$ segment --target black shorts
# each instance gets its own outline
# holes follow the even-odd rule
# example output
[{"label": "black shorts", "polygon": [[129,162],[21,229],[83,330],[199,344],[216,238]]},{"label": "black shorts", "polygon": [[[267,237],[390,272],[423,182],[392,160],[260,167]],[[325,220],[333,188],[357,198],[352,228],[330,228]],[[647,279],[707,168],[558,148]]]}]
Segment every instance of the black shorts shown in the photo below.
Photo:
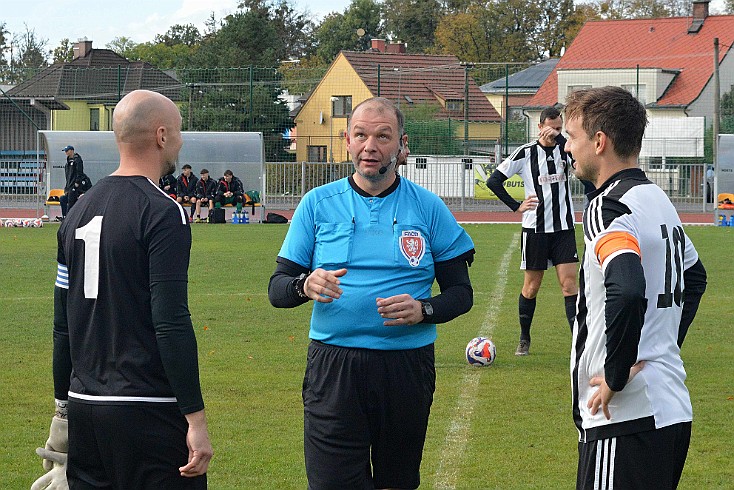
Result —
[{"label": "black shorts", "polygon": [[417,349],[390,351],[336,347],[312,340],[308,350],[307,366],[303,384],[304,418],[304,446],[306,470],[310,490],[355,490],[381,488],[415,489],[420,485],[419,471],[435,385],[434,344]]},{"label": "black shorts", "polygon": [[555,265],[567,263],[578,263],[578,256],[574,229],[550,233],[536,233],[534,229],[522,228],[521,255],[521,270],[546,270]]},{"label": "black shorts", "polygon": [[153,489],[158,490],[173,489],[207,489],[206,475],[190,478],[180,476],[179,467],[186,465],[188,461],[188,450],[186,439],[188,424],[175,403],[140,403],[128,405],[104,405],[83,403],[70,399],[68,406],[69,432],[69,448],[67,470],[69,489],[118,488]]},{"label": "black shorts", "polygon": [[687,422],[649,431],[583,443],[578,445],[579,457],[576,489],[673,489],[677,487],[685,463],[691,436],[691,423]]}]

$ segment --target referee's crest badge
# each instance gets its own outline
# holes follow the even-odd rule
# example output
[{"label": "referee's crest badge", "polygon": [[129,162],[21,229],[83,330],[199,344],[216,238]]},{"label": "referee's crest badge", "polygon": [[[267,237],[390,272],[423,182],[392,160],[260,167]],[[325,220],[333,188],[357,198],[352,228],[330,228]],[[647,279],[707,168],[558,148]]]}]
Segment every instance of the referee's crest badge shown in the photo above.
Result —
[{"label": "referee's crest badge", "polygon": [[425,253],[425,240],[420,231],[416,230],[403,230],[400,239],[400,249],[403,255],[412,267],[417,267],[419,264]]}]

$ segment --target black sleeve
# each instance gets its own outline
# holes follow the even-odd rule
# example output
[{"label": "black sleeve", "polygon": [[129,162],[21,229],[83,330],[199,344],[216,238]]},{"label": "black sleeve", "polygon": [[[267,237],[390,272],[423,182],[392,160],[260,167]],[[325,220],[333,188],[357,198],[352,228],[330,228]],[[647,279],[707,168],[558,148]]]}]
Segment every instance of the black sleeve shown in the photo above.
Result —
[{"label": "black sleeve", "polygon": [[276,269],[270,279],[268,287],[268,294],[270,302],[274,307],[281,308],[292,308],[305,303],[310,299],[302,297],[298,293],[298,287],[302,291],[304,281],[299,281],[299,275],[310,273],[309,269],[287,259],[281,257],[277,257],[276,262],[277,262]]},{"label": "black sleeve", "polygon": [[67,400],[70,383],[72,368],[66,310],[67,289],[56,286],[54,289],[54,315],[53,338],[53,355],[52,366],[54,386],[54,395],[57,400]]},{"label": "black sleeve", "polygon": [[84,173],[83,165],[83,161],[80,155],[75,153],[74,157],[76,169],[75,171],[76,175],[79,175]]},{"label": "black sleeve", "polygon": [[487,180],[487,187],[504,203],[514,212],[520,207],[521,203],[516,201],[515,199],[511,197],[504,187],[503,183],[509,178],[500,171],[496,169]]},{"label": "black sleeve", "polygon": [[176,183],[176,191],[178,195],[185,195],[187,192],[187,190],[183,183],[183,181],[179,178],[177,178]]},{"label": "black sleeve", "polygon": [[204,406],[199,380],[197,344],[190,317],[187,300],[187,281],[152,281],[150,285],[152,317],[159,351],[166,374],[178,402],[180,411],[184,415],[202,410]]},{"label": "black sleeve", "polygon": [[473,249],[451,260],[435,263],[435,274],[441,293],[427,300],[433,308],[433,313],[423,321],[429,323],[445,323],[469,311],[473,305],[473,290],[469,277],[468,268],[473,261],[475,250]]},{"label": "black sleeve", "polygon": [[697,312],[701,298],[706,290],[707,282],[707,273],[700,259],[693,266],[684,271],[683,309],[678,334],[678,346],[681,348],[689,328]]},{"label": "black sleeve", "polygon": [[606,265],[605,278],[606,297],[605,310],[607,342],[606,340],[605,381],[612,391],[621,391],[627,383],[630,369],[637,360],[638,348],[647,302],[645,295],[646,282],[641,261],[638,255],[631,253],[623,253],[614,258]]}]

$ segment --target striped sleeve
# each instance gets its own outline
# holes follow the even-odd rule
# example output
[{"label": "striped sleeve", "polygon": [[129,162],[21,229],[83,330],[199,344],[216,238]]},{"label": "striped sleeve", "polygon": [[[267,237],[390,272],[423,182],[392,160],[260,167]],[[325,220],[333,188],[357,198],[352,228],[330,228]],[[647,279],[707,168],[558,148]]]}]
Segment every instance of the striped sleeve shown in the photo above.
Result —
[{"label": "striped sleeve", "polygon": [[67,266],[66,266],[58,262],[57,267],[57,274],[55,282],[55,286],[65,289],[69,289],[69,279]]}]

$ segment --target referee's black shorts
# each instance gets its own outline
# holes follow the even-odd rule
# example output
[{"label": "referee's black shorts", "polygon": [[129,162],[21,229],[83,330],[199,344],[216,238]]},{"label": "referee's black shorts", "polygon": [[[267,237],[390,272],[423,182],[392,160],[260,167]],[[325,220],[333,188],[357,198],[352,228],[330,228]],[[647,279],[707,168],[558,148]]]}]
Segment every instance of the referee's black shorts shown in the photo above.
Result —
[{"label": "referee's black shorts", "polygon": [[304,418],[304,443],[306,470],[310,490],[353,490],[383,488],[415,489],[420,485],[419,470],[435,385],[434,344],[417,349],[389,351],[338,347],[312,341],[308,350],[307,366],[303,384]]},{"label": "referee's black shorts", "polygon": [[188,450],[186,439],[188,424],[175,403],[138,403],[127,405],[106,405],[82,403],[70,398],[68,406],[69,432],[69,448],[67,468],[67,477],[70,490],[100,488],[174,490],[195,490],[208,488],[206,475],[190,478],[180,476],[179,468],[188,463]]},{"label": "referee's black shorts", "polygon": [[579,457],[576,489],[592,489],[606,490],[621,489],[675,489],[678,485],[686,459],[691,435],[691,422],[685,422],[654,430],[583,443],[578,444]]},{"label": "referee's black shorts", "polygon": [[521,270],[546,270],[553,266],[566,263],[578,263],[578,256],[574,229],[548,233],[538,233],[532,228],[522,228],[521,253]]}]

